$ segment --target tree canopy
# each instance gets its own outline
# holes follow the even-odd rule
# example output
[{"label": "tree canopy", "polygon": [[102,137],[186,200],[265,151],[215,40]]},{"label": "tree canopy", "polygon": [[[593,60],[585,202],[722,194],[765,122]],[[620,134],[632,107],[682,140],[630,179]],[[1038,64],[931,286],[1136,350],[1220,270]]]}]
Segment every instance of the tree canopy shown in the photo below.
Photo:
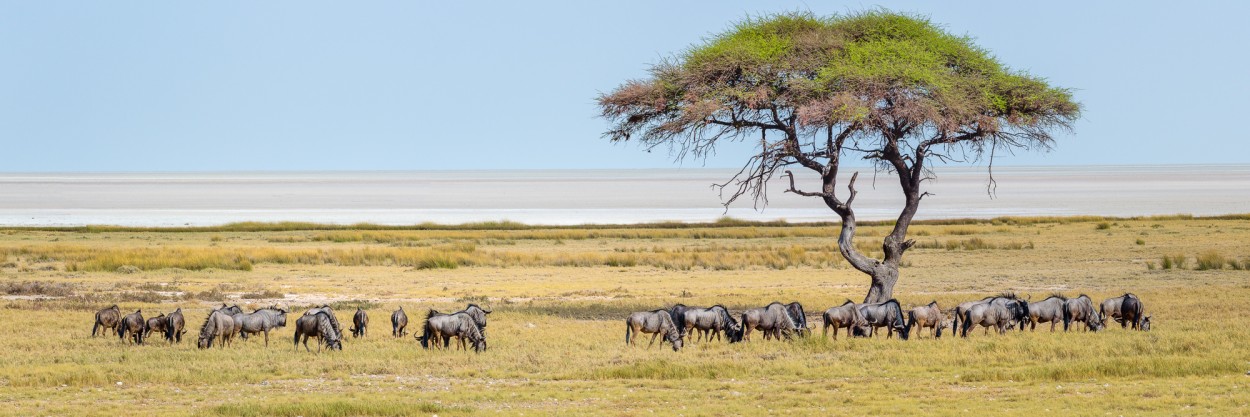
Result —
[{"label": "tree canopy", "polygon": [[844,200],[834,192],[841,160],[847,154],[861,157],[896,175],[907,199],[893,233],[884,239],[885,262],[894,268],[910,243],[905,240],[906,229],[922,198],[921,183],[929,177],[928,161],[971,161],[1000,148],[1048,148],[1053,141],[1052,131],[1069,129],[1081,111],[1068,89],[1049,86],[1044,79],[1006,67],[967,36],[954,36],[922,17],[880,10],[825,17],[800,12],[750,18],[652,67],[649,78],[629,81],[598,99],[602,114],[612,125],[604,135],[613,141],[637,141],[649,148],[668,146],[681,158],[704,156],[724,141],[751,141],[758,149],[739,173],[721,186],[730,190],[726,205],[747,194],[766,204],[768,180],[789,166],[801,166],[821,177],[820,190],[800,191],[791,175],[789,192],[820,198],[844,220],[842,252],[853,266],[867,273],[878,266],[849,246],[854,228],[853,175]]}]

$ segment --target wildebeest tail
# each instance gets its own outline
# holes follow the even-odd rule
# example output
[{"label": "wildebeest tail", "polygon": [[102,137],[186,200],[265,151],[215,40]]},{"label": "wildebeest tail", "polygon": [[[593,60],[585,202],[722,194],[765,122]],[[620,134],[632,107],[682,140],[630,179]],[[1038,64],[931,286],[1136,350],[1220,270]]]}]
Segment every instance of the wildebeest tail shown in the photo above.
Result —
[{"label": "wildebeest tail", "polygon": [[970,325],[970,311],[966,310],[959,311],[957,308],[957,316],[962,322],[962,326],[960,330],[961,334],[961,337],[966,338],[969,330],[971,326]]},{"label": "wildebeest tail", "polygon": [[1062,308],[1062,314],[1064,327],[1064,331],[1068,331],[1073,318],[1073,315],[1069,304],[1065,302]]}]

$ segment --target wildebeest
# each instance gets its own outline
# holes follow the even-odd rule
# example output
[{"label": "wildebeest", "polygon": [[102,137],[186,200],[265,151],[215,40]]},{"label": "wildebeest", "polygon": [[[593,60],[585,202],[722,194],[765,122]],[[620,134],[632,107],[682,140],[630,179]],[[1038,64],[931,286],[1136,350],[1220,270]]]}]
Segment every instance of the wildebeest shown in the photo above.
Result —
[{"label": "wildebeest", "polygon": [[165,339],[171,343],[175,342],[180,343],[182,335],[185,334],[185,320],[180,308],[179,308],[166,317]]},{"label": "wildebeest", "polygon": [[810,336],[811,330],[808,326],[805,312],[802,306],[799,302],[795,301],[786,305],[787,310],[795,324],[797,333],[801,337]]},{"label": "wildebeest", "polygon": [[[486,310],[475,304],[469,303],[464,310],[451,314],[463,313],[472,318],[478,329],[484,340],[487,334],[487,317],[491,312],[490,310]],[[467,349],[465,336],[457,336],[458,347],[462,349]]]},{"label": "wildebeest", "polygon": [[1063,321],[1063,308],[1068,299],[1064,296],[1060,294],[1053,294],[1043,300],[1038,302],[1032,302],[1028,304],[1030,329],[1034,331],[1038,323],[1050,323],[1050,331],[1054,332],[1057,324]]},{"label": "wildebeest", "polygon": [[[952,322],[952,331],[958,331],[961,327],[961,322],[966,315],[966,311],[974,305],[995,302],[1005,302],[1018,300],[1023,302],[1023,307],[1027,308],[1027,300],[1021,300],[1012,292],[1005,292],[997,295],[986,297],[980,300],[970,301],[959,304],[954,310]],[[1006,325],[1010,326],[1018,323],[1020,331],[1024,329],[1025,323],[1022,319],[1027,319],[1027,316],[1020,318],[1014,318]],[[988,333],[988,326],[985,331]]]},{"label": "wildebeest", "polygon": [[232,340],[234,327],[235,327],[233,318],[228,314],[220,310],[211,311],[203,324],[197,342],[197,347],[201,349],[210,348],[215,340],[219,341],[219,347],[222,348]]},{"label": "wildebeest", "polygon": [[1151,317],[1150,315],[1146,315],[1142,320],[1139,329],[1142,331],[1149,331],[1151,327]]},{"label": "wildebeest", "polygon": [[710,342],[714,336],[719,340],[723,331],[730,343],[738,342],[736,339],[741,332],[741,328],[728,312],[726,308],[719,304],[707,308],[687,307],[684,314],[684,321],[687,330],[686,334],[690,334],[691,329],[698,331],[698,340],[705,338]]},{"label": "wildebeest", "polygon": [[402,307],[395,311],[391,314],[391,319],[393,330],[392,332],[394,337],[401,337],[407,334],[406,327],[408,324],[408,318]]},{"label": "wildebeest", "polygon": [[272,307],[255,310],[253,313],[247,313],[235,314],[232,317],[235,322],[235,327],[240,333],[240,337],[246,338],[246,335],[259,333],[263,333],[265,338],[265,346],[268,346],[269,331],[276,328],[285,327],[287,310]]},{"label": "wildebeest", "polygon": [[320,352],[323,345],[329,350],[342,350],[341,339],[341,332],[334,327],[333,314],[319,309],[315,312],[308,313],[296,320],[293,344],[297,350],[302,335],[306,351],[310,351],[307,342],[309,337],[318,337],[318,352]]},{"label": "wildebeest", "polygon": [[680,333],[684,336],[687,329],[687,325],[685,322],[685,313],[690,308],[683,304],[677,303],[671,307],[668,311],[674,324],[678,329]]},{"label": "wildebeest", "polygon": [[1132,328],[1137,329],[1141,328],[1141,323],[1144,318],[1144,305],[1136,295],[1127,293],[1122,296],[1111,298],[1103,301],[1100,305],[1099,312],[1104,323],[1108,317],[1113,319],[1125,328],[1131,324]]},{"label": "wildebeest", "polygon": [[117,330],[119,338],[125,339],[129,336],[132,343],[143,344],[143,338],[146,326],[146,322],[142,316],[140,309],[135,312],[124,316],[119,322]]},{"label": "wildebeest", "polygon": [[102,334],[108,330],[116,332],[122,316],[118,306],[115,304],[107,308],[98,311],[95,315],[95,322],[92,331],[92,336],[95,337],[99,331]]},{"label": "wildebeest", "polygon": [[908,333],[914,329],[921,329],[928,328],[932,329],[931,334],[936,338],[940,338],[943,330],[947,325],[943,312],[936,301],[923,306],[917,306],[908,312],[908,321],[906,328]]},{"label": "wildebeest", "polygon": [[963,311],[961,336],[966,338],[970,329],[974,326],[979,325],[986,328],[995,327],[999,334],[1003,334],[1015,323],[1024,323],[1028,318],[1028,302],[1011,297],[993,297],[989,302],[975,303]]},{"label": "wildebeest", "polygon": [[788,308],[779,302],[772,302],[768,306],[746,310],[741,316],[741,324],[743,328],[743,340],[749,340],[749,336],[752,330],[760,330],[764,335],[765,340],[771,337],[790,339],[792,333],[799,331],[798,326]]},{"label": "wildebeest", "polygon": [[158,313],[158,316],[149,318],[146,320],[143,338],[145,339],[149,338],[152,332],[156,331],[163,335],[167,324],[167,317],[162,313]]},{"label": "wildebeest", "polygon": [[327,313],[328,319],[336,334],[341,335],[342,333],[341,326],[333,309],[328,305],[324,305],[312,308],[306,311],[304,315],[307,316],[314,315],[319,312]]},{"label": "wildebeest", "polygon": [[683,345],[683,334],[672,319],[669,310],[661,309],[648,312],[635,312],[630,314],[626,320],[627,327],[625,340],[627,345],[635,346],[637,336],[643,333],[649,333],[653,334],[648,348],[652,346],[657,336],[663,335],[664,339],[671,343],[673,351],[679,351]]},{"label": "wildebeest", "polygon": [[[242,308],[237,305],[228,306],[228,305],[224,303],[215,311],[220,311],[224,314],[231,316],[233,320],[233,317],[240,314],[244,314]],[[241,334],[241,325],[238,321],[232,321],[233,327],[229,330],[231,334],[231,341],[235,336],[239,336],[242,340],[247,340],[247,334]]]},{"label": "wildebeest", "polygon": [[1064,330],[1068,331],[1072,322],[1081,322],[1086,324],[1085,329],[1088,330],[1098,331],[1104,328],[1100,314],[1094,309],[1092,301],[1087,295],[1082,294],[1076,298],[1069,299],[1065,302],[1063,312]]},{"label": "wildebeest", "polygon": [[454,337],[470,342],[475,352],[480,352],[486,349],[486,343],[485,336],[471,315],[463,311],[450,314],[442,314],[432,309],[427,314],[425,320],[422,325],[423,333],[416,337],[424,349],[428,349],[432,340],[436,347],[441,343],[443,349],[448,348],[450,339]]},{"label": "wildebeest", "polygon": [[362,308],[358,306],[357,310],[353,316],[353,327],[350,329],[352,333],[353,337],[362,337],[366,335],[368,323],[368,315]]},{"label": "wildebeest", "polygon": [[834,330],[833,338],[836,339],[839,328],[847,328],[849,333],[853,329],[867,325],[855,303],[848,299],[842,306],[828,308],[822,315],[823,323],[822,337],[828,334],[828,330],[831,326]]},{"label": "wildebeest", "polygon": [[881,303],[869,304],[860,304],[856,306],[864,320],[865,325],[860,328],[860,333],[870,337],[874,336],[876,327],[887,327],[887,339],[895,333],[899,334],[901,340],[907,340],[909,335],[909,329],[899,302],[894,298]]}]

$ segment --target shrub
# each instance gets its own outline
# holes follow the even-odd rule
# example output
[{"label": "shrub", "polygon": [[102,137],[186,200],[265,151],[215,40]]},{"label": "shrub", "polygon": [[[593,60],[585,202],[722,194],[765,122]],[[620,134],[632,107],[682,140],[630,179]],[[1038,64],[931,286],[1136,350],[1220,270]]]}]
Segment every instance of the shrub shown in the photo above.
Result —
[{"label": "shrub", "polygon": [[245,293],[240,296],[243,299],[264,299],[285,298],[285,294],[281,292],[270,290],[264,290],[262,291]]},{"label": "shrub", "polygon": [[1105,222],[1101,222],[1097,224],[1096,229],[1097,230],[1105,230],[1110,229],[1111,225],[1110,223]]},{"label": "shrub", "polygon": [[1230,260],[1226,258],[1221,254],[1215,251],[1207,251],[1200,254],[1196,257],[1196,270],[1214,270],[1223,269]]},{"label": "shrub", "polygon": [[61,283],[38,281],[22,281],[20,282],[8,282],[4,284],[3,289],[4,293],[11,295],[38,295],[62,297],[73,295],[73,285],[68,283]]}]

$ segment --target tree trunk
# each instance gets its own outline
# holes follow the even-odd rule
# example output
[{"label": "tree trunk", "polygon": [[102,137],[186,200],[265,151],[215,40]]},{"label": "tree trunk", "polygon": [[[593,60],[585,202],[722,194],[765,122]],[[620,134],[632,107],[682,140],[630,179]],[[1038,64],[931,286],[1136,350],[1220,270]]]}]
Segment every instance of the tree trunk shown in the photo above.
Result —
[{"label": "tree trunk", "polygon": [[887,263],[879,263],[871,274],[871,285],[863,303],[879,303],[887,301],[893,298],[892,294],[894,286],[898,278],[898,268]]}]

